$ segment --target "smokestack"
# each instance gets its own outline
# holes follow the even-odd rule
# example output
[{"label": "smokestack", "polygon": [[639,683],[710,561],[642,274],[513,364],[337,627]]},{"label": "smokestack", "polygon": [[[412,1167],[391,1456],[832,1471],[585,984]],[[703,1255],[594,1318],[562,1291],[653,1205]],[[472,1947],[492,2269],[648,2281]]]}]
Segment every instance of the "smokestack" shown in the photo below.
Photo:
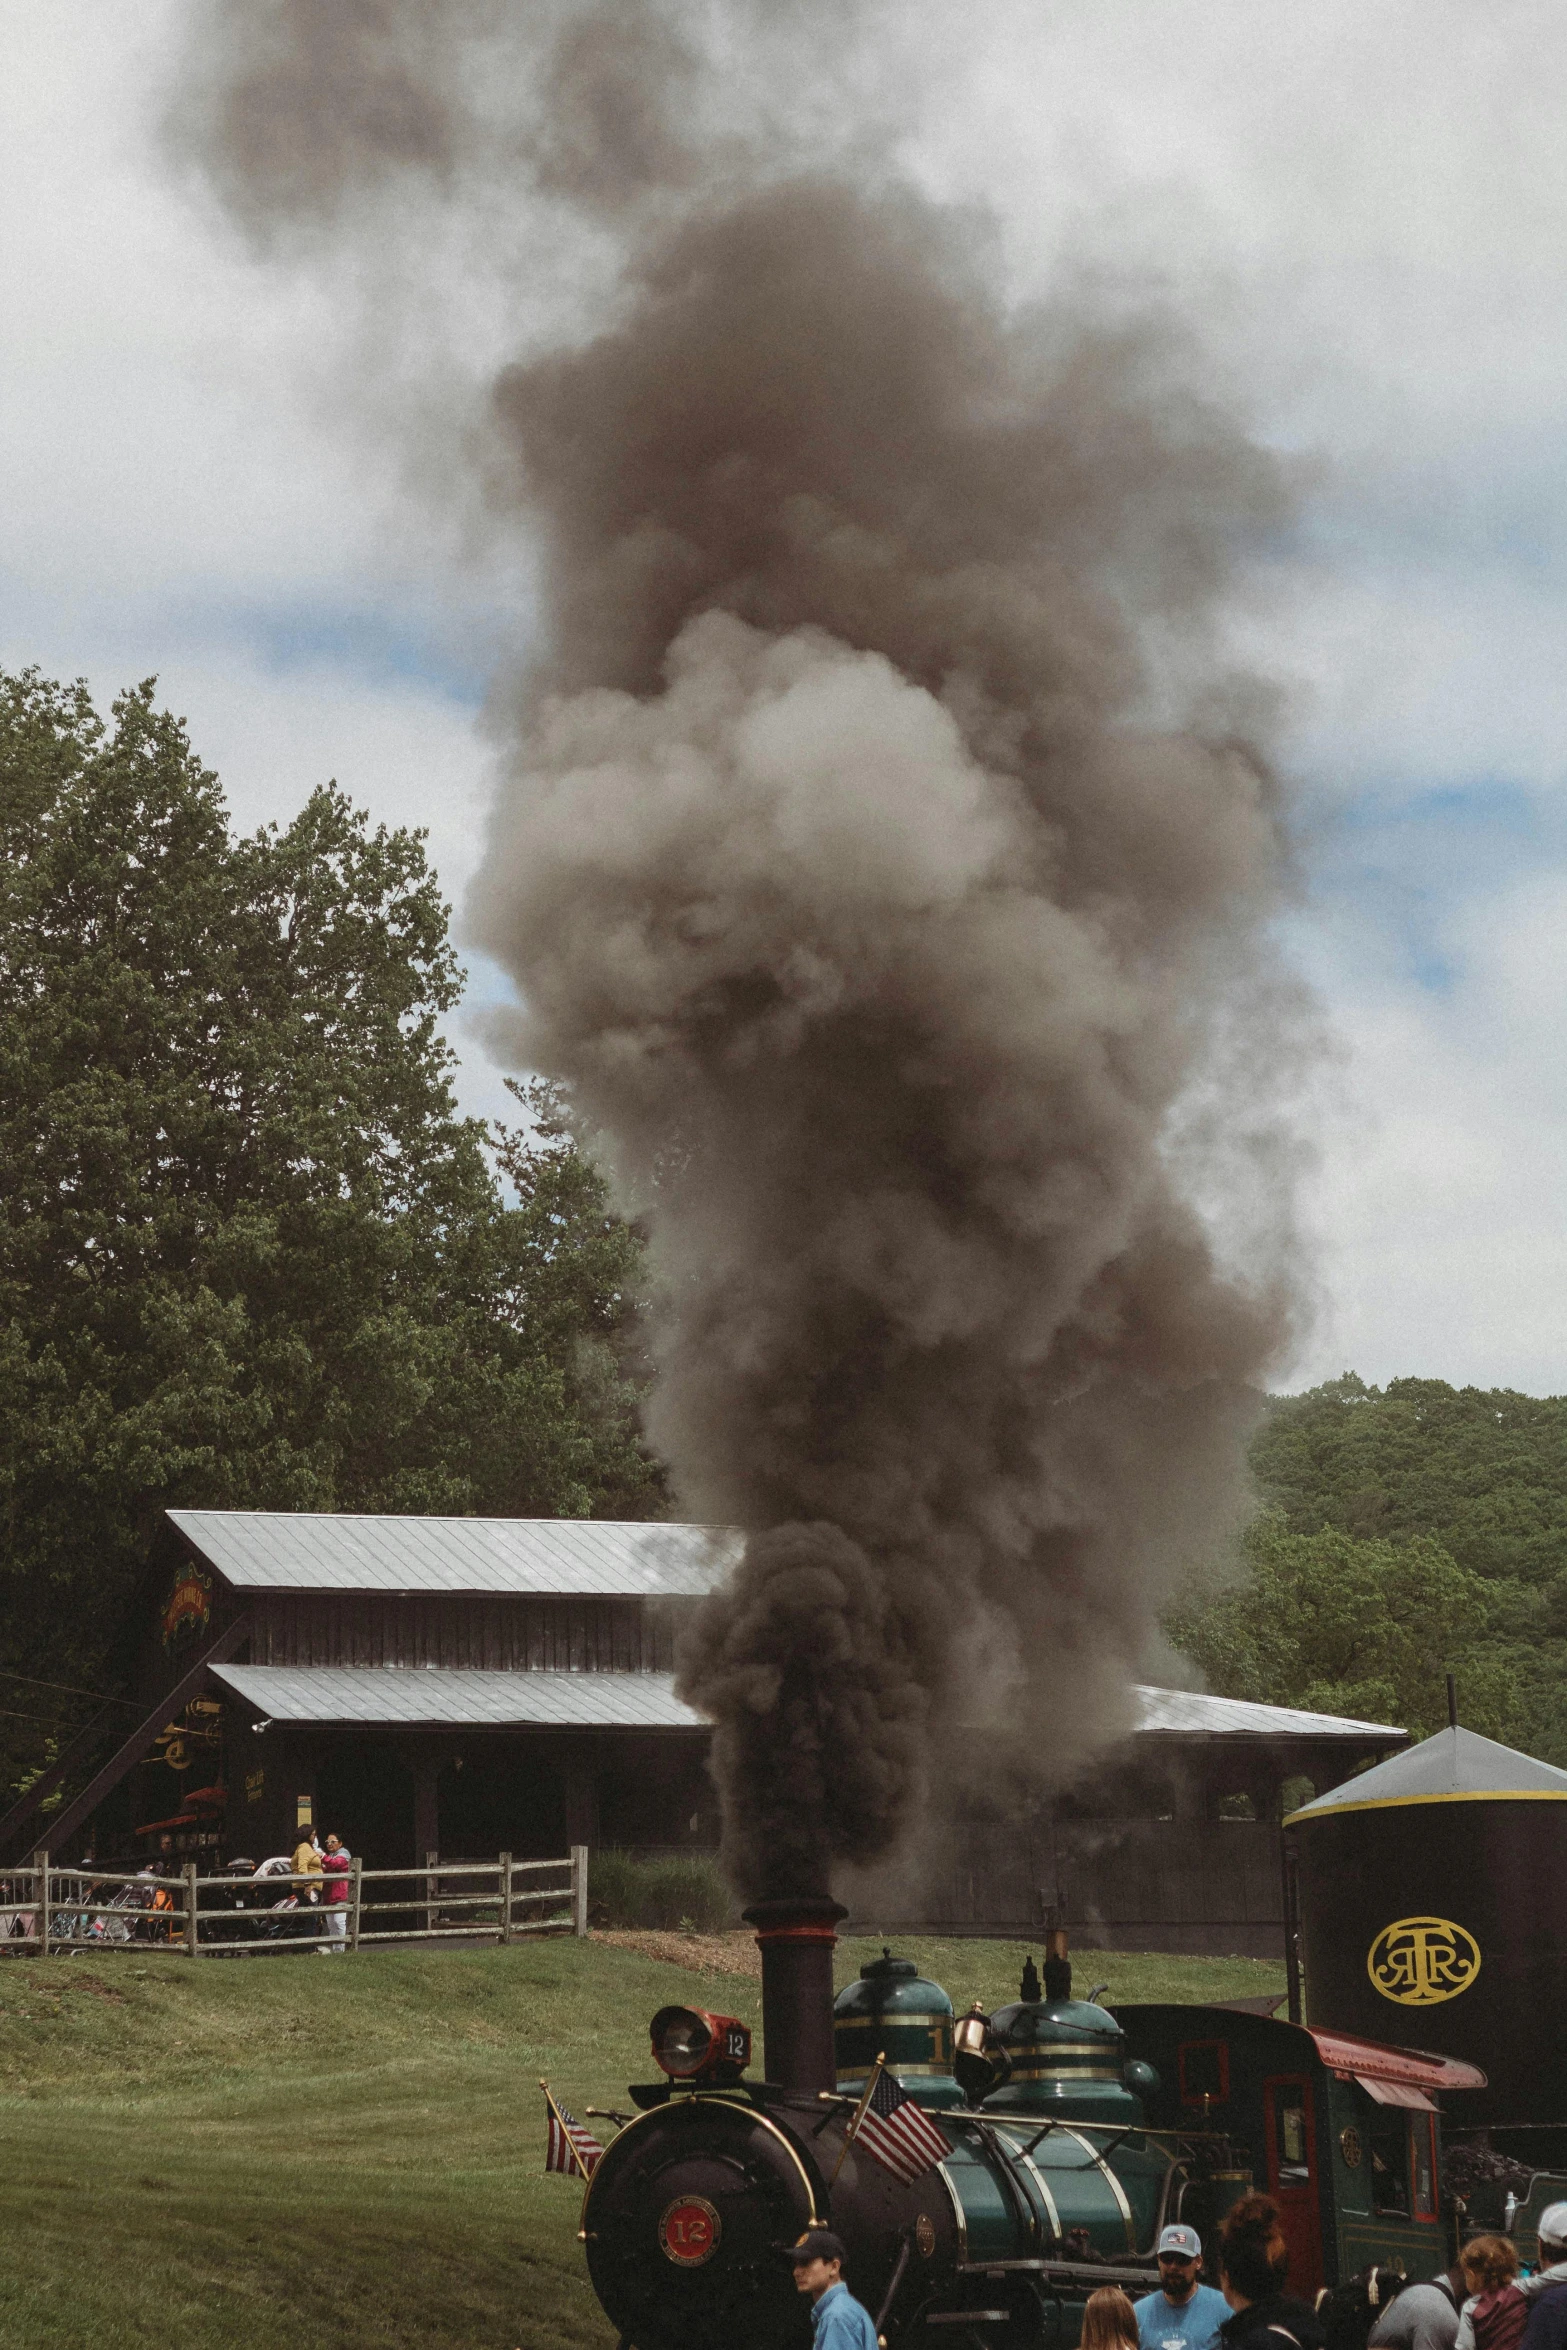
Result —
[{"label": "smokestack", "polygon": [[833,2032],[833,1957],[837,1925],[848,1912],[830,1897],[800,1897],[759,1902],[742,1913],[754,1927],[762,1959],[765,2080],[785,2089],[809,2094],[835,2086],[836,2072]]},{"label": "smokestack", "polygon": [[1048,1930],[1045,1941],[1044,1985],[1046,2000],[1057,2001],[1070,2000],[1072,1993],[1072,1972],[1069,1956],[1069,1938],[1065,1927]]}]

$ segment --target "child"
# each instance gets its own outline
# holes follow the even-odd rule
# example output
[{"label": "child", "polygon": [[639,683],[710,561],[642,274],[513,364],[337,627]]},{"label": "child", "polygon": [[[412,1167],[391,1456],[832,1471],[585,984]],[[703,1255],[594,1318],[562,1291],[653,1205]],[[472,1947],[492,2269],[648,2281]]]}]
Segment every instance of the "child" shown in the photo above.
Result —
[{"label": "child", "polygon": [[1516,2350],[1528,2320],[1529,2304],[1516,2282],[1519,2265],[1517,2250],[1508,2238],[1495,2234],[1476,2237],[1462,2247],[1460,2262],[1471,2297],[1464,2302],[1454,2350]]}]

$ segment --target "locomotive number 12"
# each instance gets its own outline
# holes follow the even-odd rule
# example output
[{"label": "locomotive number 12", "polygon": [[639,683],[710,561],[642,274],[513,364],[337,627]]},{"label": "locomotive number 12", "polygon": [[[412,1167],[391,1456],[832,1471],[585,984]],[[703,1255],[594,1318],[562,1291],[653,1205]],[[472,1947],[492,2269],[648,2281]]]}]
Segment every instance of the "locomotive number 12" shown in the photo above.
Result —
[{"label": "locomotive number 12", "polygon": [[666,2258],[677,2265],[693,2267],[705,2263],[717,2249],[722,2233],[721,2219],[717,2209],[705,2198],[689,2194],[680,2197],[667,2206],[660,2218],[658,2229],[660,2247]]}]

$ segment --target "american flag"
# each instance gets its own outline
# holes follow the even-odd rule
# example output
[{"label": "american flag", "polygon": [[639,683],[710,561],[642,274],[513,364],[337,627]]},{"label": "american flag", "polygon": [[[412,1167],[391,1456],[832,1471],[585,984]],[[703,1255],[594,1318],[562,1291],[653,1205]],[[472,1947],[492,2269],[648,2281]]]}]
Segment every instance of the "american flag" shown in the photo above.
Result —
[{"label": "american flag", "polygon": [[906,2095],[894,2078],[884,2070],[878,2072],[855,2137],[875,2159],[904,2183],[912,2184],[952,2153],[952,2146],[938,2126],[917,2103]]},{"label": "american flag", "polygon": [[592,2134],[577,2122],[567,2109],[558,2104],[546,2088],[547,2126],[546,2171],[588,2178],[605,2150]]}]

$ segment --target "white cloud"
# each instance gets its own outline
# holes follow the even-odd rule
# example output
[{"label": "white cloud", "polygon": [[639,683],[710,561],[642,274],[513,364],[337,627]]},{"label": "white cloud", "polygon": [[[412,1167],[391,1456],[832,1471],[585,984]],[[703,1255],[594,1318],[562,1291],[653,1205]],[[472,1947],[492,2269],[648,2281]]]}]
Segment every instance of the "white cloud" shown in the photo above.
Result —
[{"label": "white cloud", "polygon": [[[1282,551],[1237,639],[1293,686],[1292,751],[1306,782],[1313,892],[1290,934],[1347,1047],[1310,1204],[1332,1319],[1304,1369],[1410,1370],[1567,1389],[1562,996],[1567,987],[1567,858],[1555,813],[1567,797],[1567,583],[1561,386],[1567,379],[1567,146],[1559,132],[1567,15],[1544,0],[1317,0],[997,0],[984,9],[889,8],[886,37],[930,94],[916,159],[933,185],[998,202],[1020,292],[1088,263],[1139,298],[1163,286],[1209,337],[1217,379],[1245,397],[1266,436],[1314,464],[1310,530]],[[0,0],[0,204],[8,229],[0,248],[0,658],[88,676],[102,693],[156,669],[246,823],[287,814],[329,773],[382,818],[426,822],[446,889],[459,894],[480,848],[487,756],[472,719],[489,653],[521,608],[505,582],[458,562],[451,534],[405,498],[386,445],[340,425],[334,391],[341,289],[254,266],[156,161],[151,128],[173,51],[180,1]],[[453,363],[474,374],[517,324],[492,279],[450,307]],[[465,1099],[500,1108],[499,1078],[463,1028]],[[1445,849],[1433,787],[1462,796]]]},{"label": "white cloud", "polygon": [[1567,1068],[1559,1047],[1567,1005],[1567,879],[1557,870],[1466,904],[1444,939],[1456,976],[1446,992],[1389,988],[1382,973],[1338,966],[1327,974],[1336,1026],[1350,1048],[1341,1092],[1323,1103],[1332,1141],[1308,1205],[1330,1309],[1300,1369],[1307,1378],[1329,1377],[1349,1365],[1375,1381],[1396,1375],[1431,1375],[1534,1392],[1560,1392],[1567,1311]]}]

